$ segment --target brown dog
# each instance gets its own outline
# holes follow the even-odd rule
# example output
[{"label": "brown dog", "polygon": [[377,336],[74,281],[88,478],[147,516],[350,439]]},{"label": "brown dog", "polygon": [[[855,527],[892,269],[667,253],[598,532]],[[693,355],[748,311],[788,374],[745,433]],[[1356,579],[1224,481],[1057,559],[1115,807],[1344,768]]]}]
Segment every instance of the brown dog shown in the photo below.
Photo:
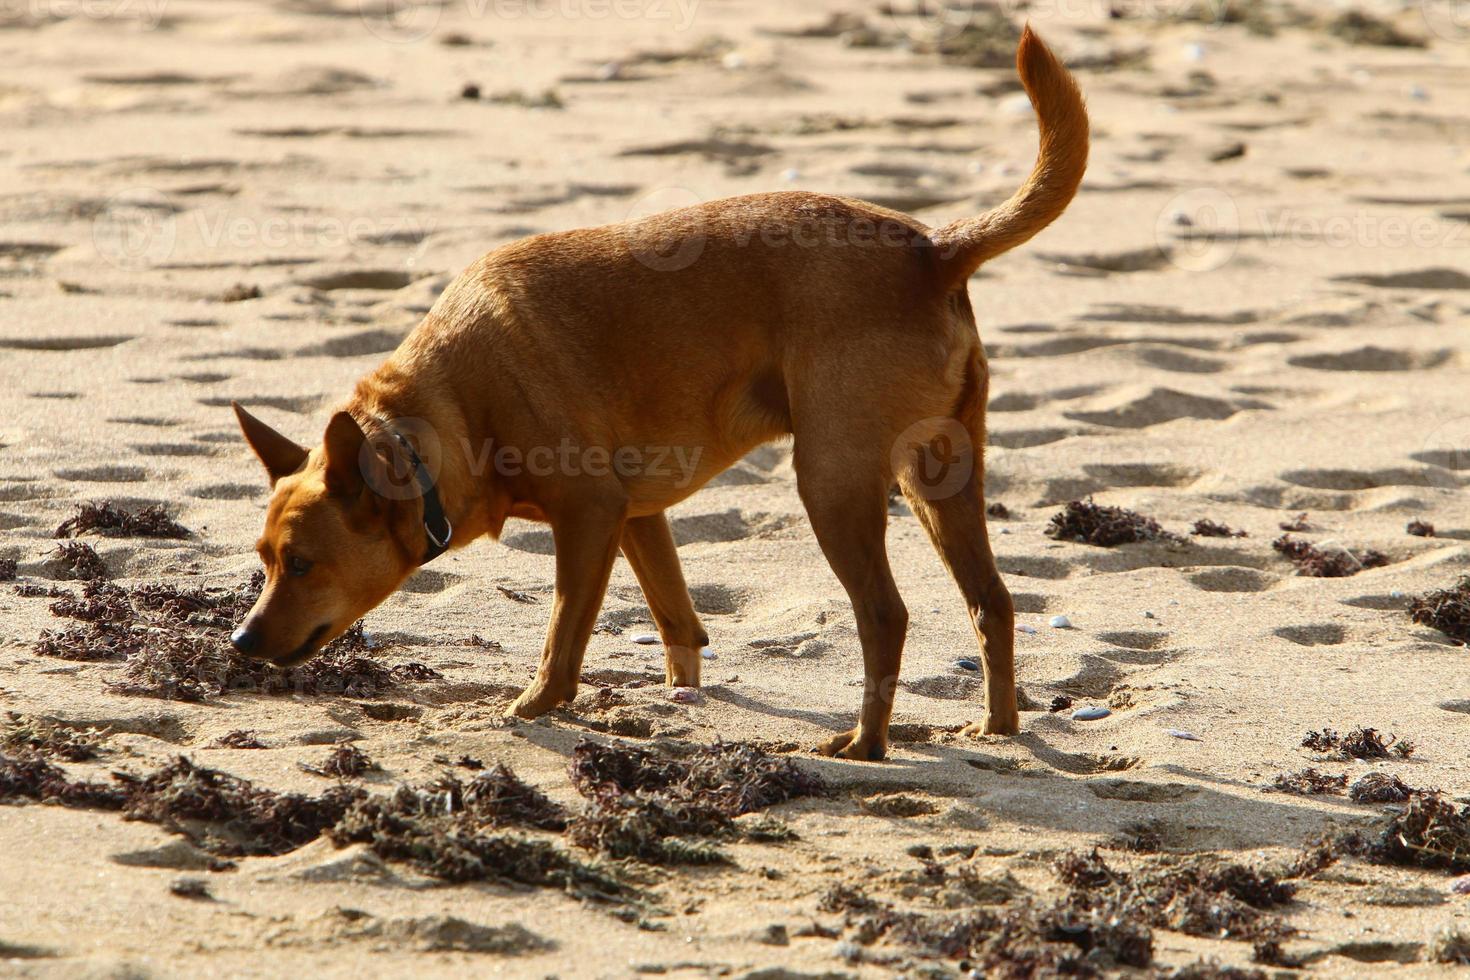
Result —
[{"label": "brown dog", "polygon": [[822,752],[857,759],[882,759],[908,618],[884,552],[888,492],[896,480],[963,592],[981,648],[987,694],[983,719],[967,732],[1016,734],[1012,600],[998,573],[986,533],[982,454],[988,373],[966,287],[980,263],[1028,240],[1065,210],[1082,179],[1088,152],[1087,111],[1073,79],[1028,27],[1016,55],[1020,76],[1040,119],[1040,159],[1013,198],[986,214],[932,231],[910,217],[859,201],[807,193],[771,193],[718,201],[617,225],[537,236],[494,250],[462,273],[387,362],[360,382],[344,409],[331,417],[322,446],[309,452],[235,406],[246,438],[270,474],[273,492],[258,550],[268,572],[266,589],[232,640],[246,655],[285,664],[303,661],[395,590],[424,560],[483,535],[498,536],[508,516],[549,522],[555,543],[555,599],[539,671],[510,711],[531,719],[576,696],[584,651],[620,548],[643,589],[666,650],[668,684],[697,687],[706,633],[692,606],[664,512],[759,444],[790,434],[799,491],[820,546],[853,602],[867,681],[856,728],[826,741]]}]

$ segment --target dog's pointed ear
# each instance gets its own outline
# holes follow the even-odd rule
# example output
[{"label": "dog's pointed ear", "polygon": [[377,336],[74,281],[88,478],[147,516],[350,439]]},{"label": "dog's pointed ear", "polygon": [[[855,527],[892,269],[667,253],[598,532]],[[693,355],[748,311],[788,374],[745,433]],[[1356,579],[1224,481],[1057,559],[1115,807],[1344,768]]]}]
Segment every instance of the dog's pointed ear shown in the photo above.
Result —
[{"label": "dog's pointed ear", "polygon": [[295,472],[305,464],[309,451],[275,430],[246,411],[238,402],[231,403],[246,441],[267,470],[272,487],[282,477]]},{"label": "dog's pointed ear", "polygon": [[337,496],[356,496],[361,493],[365,482],[362,468],[366,436],[356,420],[348,412],[340,411],[331,418],[326,430],[324,441],[325,475],[328,491]]}]

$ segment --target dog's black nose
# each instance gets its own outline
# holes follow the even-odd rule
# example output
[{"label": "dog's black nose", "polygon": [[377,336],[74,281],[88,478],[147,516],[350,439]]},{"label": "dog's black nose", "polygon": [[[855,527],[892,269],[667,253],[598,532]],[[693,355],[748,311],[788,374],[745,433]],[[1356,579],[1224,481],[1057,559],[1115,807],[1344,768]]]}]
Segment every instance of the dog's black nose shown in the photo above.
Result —
[{"label": "dog's black nose", "polygon": [[259,635],[242,626],[234,631],[231,635],[230,640],[235,649],[241,653],[248,656],[253,654],[259,648]]}]

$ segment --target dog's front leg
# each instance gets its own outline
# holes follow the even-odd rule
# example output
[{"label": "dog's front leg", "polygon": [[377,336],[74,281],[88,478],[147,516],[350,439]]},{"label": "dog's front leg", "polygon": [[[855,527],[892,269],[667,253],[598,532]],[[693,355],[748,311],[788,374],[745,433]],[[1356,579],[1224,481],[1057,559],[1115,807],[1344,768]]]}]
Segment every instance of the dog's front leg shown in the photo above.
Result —
[{"label": "dog's front leg", "polygon": [[533,683],[510,707],[511,715],[532,719],[576,697],[583,656],[606,590],[624,525],[624,506],[599,502],[583,508],[572,508],[567,517],[552,522],[556,567],[555,597],[541,662]]},{"label": "dog's front leg", "polygon": [[680,565],[673,537],[665,514],[659,513],[628,520],[623,530],[622,550],[639,583],[665,646],[666,664],[666,683],[671,687],[700,687],[701,650],[710,641],[694,609]]}]

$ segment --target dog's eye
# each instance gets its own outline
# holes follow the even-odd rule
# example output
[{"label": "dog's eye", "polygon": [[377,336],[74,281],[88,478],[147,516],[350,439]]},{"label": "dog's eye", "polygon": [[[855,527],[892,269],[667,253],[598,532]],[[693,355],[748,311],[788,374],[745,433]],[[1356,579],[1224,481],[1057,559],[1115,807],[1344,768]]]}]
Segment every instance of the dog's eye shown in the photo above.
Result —
[{"label": "dog's eye", "polygon": [[310,570],[312,566],[312,562],[298,556],[291,556],[287,562],[287,568],[288,574],[294,577],[301,577],[307,574]]}]

